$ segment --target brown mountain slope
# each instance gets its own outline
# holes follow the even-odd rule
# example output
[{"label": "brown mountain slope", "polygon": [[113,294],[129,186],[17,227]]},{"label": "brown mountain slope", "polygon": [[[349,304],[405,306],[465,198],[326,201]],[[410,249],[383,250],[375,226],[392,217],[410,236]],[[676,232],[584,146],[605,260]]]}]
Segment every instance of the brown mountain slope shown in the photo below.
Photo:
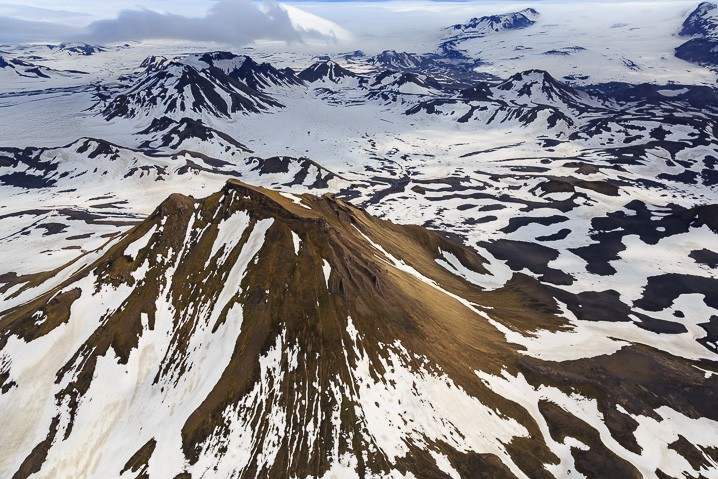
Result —
[{"label": "brown mountain slope", "polygon": [[[567,477],[578,471],[589,477],[634,477],[654,475],[658,469],[706,471],[718,460],[710,434],[693,435],[689,429],[712,432],[718,413],[713,409],[717,388],[714,363],[689,361],[641,345],[627,345],[613,354],[561,362],[536,359],[506,337],[571,329],[551,291],[519,274],[500,290],[483,289],[484,261],[477,253],[424,228],[387,223],[333,197],[293,196],[230,181],[222,191],[202,200],[173,194],[146,220],[73,272],[58,273],[41,285],[17,290],[10,299],[18,304],[0,315],[0,407],[6,413],[0,428],[0,443],[7,445],[0,461],[0,477],[227,477]],[[661,425],[680,433],[655,440]]]}]

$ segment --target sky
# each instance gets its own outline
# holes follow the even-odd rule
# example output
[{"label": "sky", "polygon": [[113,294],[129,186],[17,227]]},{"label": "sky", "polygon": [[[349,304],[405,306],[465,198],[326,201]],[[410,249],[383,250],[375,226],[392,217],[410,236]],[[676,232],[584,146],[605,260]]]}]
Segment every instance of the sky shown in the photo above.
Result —
[{"label": "sky", "polygon": [[241,45],[259,39],[298,41],[307,37],[317,37],[320,33],[300,28],[292,22],[286,10],[273,0],[268,0],[260,3],[249,0],[117,0],[110,2],[68,0],[60,1],[36,0],[32,2],[16,2],[11,0],[0,4],[0,42],[10,43],[40,41],[82,41],[90,43],[137,41],[158,38],[174,38],[192,41],[211,41]]},{"label": "sky", "polygon": [[515,11],[528,7],[580,10],[584,4],[639,4],[663,6],[674,3],[694,3],[683,0],[543,0],[525,1],[503,0],[437,1],[423,0],[324,0],[295,0],[280,4],[275,0],[127,0],[100,1],[79,0],[0,0],[0,43],[47,42],[73,42],[102,43],[168,39],[218,43],[241,46],[264,40],[294,43],[316,42],[330,44],[355,39],[380,41],[388,36],[407,37],[468,19],[474,16]]}]

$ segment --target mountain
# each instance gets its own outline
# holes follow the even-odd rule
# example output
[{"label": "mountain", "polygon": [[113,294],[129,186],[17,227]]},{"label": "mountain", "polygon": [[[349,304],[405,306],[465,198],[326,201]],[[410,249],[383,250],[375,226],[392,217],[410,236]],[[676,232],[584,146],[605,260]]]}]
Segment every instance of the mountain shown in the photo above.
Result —
[{"label": "mountain", "polygon": [[718,66],[718,38],[694,38],[680,45],[675,51],[675,56],[683,60],[700,65],[714,68]]},{"label": "mountain", "polygon": [[[76,258],[79,254],[96,248],[148,215],[154,206],[177,188],[202,195],[217,189],[229,178],[240,178],[253,184],[277,187],[294,191],[339,192],[364,186],[358,181],[351,182],[308,158],[250,156],[251,150],[231,136],[190,119],[175,122],[167,117],[154,120],[151,127],[139,134],[138,142],[144,139],[138,148],[128,148],[96,138],[84,138],[62,147],[42,148],[0,148],[0,193],[3,199],[0,214],[0,247],[5,253],[0,260],[0,284],[5,274],[24,276],[60,266]],[[22,257],[28,250],[38,253],[18,263],[14,258]]]},{"label": "mountain", "polygon": [[419,97],[431,95],[437,95],[441,93],[442,87],[437,81],[429,76],[421,74],[409,72],[405,72],[385,71],[374,76],[365,84],[369,91],[366,96],[370,99],[375,100],[379,100],[386,103],[411,101]]},{"label": "mountain", "polygon": [[[177,194],[170,196],[147,219],[96,252],[35,281],[3,289],[5,310],[0,314],[0,405],[5,414],[0,436],[4,449],[0,461],[2,477],[49,477],[59,470],[71,477],[125,477],[401,477],[567,477],[573,472],[596,477],[628,477],[700,474],[710,470],[711,444],[718,376],[703,371],[710,366],[629,342],[612,354],[556,362],[536,358],[515,341],[530,343],[544,333],[572,327],[542,286],[521,274],[503,289],[491,290],[482,285],[487,275],[485,258],[424,228],[391,224],[333,197],[296,196],[229,181],[221,191],[201,200]],[[671,460],[652,455],[644,430],[661,426],[672,432],[661,441]],[[570,295],[562,300],[574,311],[581,309]]]},{"label": "mountain", "polygon": [[[143,73],[127,88],[114,95],[106,104],[100,103],[96,107],[105,119],[170,116],[175,119],[186,117],[201,118],[205,115],[228,118],[237,113],[247,114],[256,113],[282,107],[280,103],[249,85],[265,85],[279,79],[269,67],[250,62],[246,58],[214,53],[187,57],[167,62],[161,59],[145,60]],[[254,66],[262,67],[256,70]]]},{"label": "mountain", "polygon": [[708,2],[702,2],[685,20],[682,25],[679,35],[684,36],[690,36],[704,38],[718,38],[718,5]]},{"label": "mountain", "polygon": [[74,77],[85,74],[85,72],[74,70],[58,70],[24,61],[16,58],[6,59],[0,55],[0,76],[9,82],[17,78],[44,79],[49,79],[55,77]]},{"label": "mountain", "polygon": [[308,158],[297,158],[286,156],[277,156],[268,158],[248,157],[243,160],[244,166],[242,178],[252,184],[261,184],[273,188],[302,187],[312,191],[319,191],[324,190],[337,191],[346,189],[349,185],[348,181]]},{"label": "mountain", "polygon": [[330,60],[322,60],[315,63],[300,72],[297,76],[302,80],[309,83],[320,82],[326,82],[339,83],[348,78],[356,78],[359,76],[351,71]]},{"label": "mountain", "polygon": [[566,109],[585,110],[591,106],[597,106],[598,99],[585,92],[571,87],[553,78],[548,72],[541,70],[530,70],[517,73],[495,87],[500,98],[508,102],[525,104],[529,103],[550,105]]},{"label": "mountain", "polygon": [[209,127],[200,121],[185,117],[177,121],[165,116],[158,118],[154,118],[150,126],[141,131],[136,135],[148,137],[140,146],[141,149],[167,152],[169,150],[174,152],[181,151],[191,151],[212,156],[216,158],[225,158],[252,152],[249,148],[227,134]]},{"label": "mountain", "polygon": [[201,70],[215,68],[220,70],[229,76],[240,81],[252,89],[261,91],[273,87],[285,87],[298,86],[304,84],[291,69],[278,69],[267,63],[257,63],[251,57],[244,55],[238,55],[224,51],[190,55],[175,60]]},{"label": "mountain", "polygon": [[431,76],[450,88],[459,87],[466,87],[472,83],[490,78],[491,75],[477,69],[481,62],[467,57],[458,51],[449,51],[438,53],[425,53],[421,54],[405,52],[398,52],[394,50],[386,50],[370,58],[360,58],[348,57],[351,61],[360,63],[373,70],[384,71],[399,71]]},{"label": "mountain", "polygon": [[687,17],[683,24],[679,35],[684,36],[690,36],[695,37],[676,48],[675,53],[675,57],[704,66],[713,67],[718,67],[718,5],[707,2],[703,2]]},{"label": "mountain", "polygon": [[64,52],[71,55],[88,56],[107,51],[105,48],[99,46],[82,43],[62,43],[58,45],[46,45],[51,50],[56,50]]},{"label": "mountain", "polygon": [[[687,42],[715,42],[714,37],[681,37],[677,31],[700,0],[686,8],[683,2],[583,2],[577,9],[552,1],[531,26],[462,22],[464,29],[421,29],[431,12],[371,6],[347,13],[370,41],[354,54],[305,29],[303,43],[259,41],[234,52],[202,50],[208,46],[190,39],[109,44],[90,56],[49,49],[45,43],[0,46],[7,72],[0,81],[0,452],[0,479],[395,478],[718,478],[718,71],[667,56],[665,49]],[[33,64],[86,70],[88,75],[22,78],[11,58]],[[395,14],[408,29],[373,36],[393,21]],[[454,38],[457,48],[437,49],[439,42]],[[433,6],[447,17],[455,5]]]},{"label": "mountain", "polygon": [[556,80],[547,72],[540,70],[531,70],[515,74],[501,82],[492,84],[484,82],[463,90],[450,97],[424,100],[408,110],[407,114],[412,115],[423,111],[432,114],[443,114],[451,116],[461,123],[476,121],[487,124],[496,124],[517,123],[523,126],[531,125],[560,136],[566,136],[573,132],[579,115],[605,108],[607,101],[599,96],[572,87]]},{"label": "mountain", "polygon": [[153,70],[157,70],[162,68],[166,66],[170,61],[167,57],[163,56],[150,55],[143,60],[139,66],[139,70],[147,73]]},{"label": "mountain", "polygon": [[708,86],[671,84],[665,85],[644,83],[636,85],[623,83],[611,83],[602,85],[596,85],[595,88],[605,95],[623,102],[634,102],[643,101],[651,103],[680,102],[686,102],[694,107],[700,108],[710,106],[718,106],[718,91]]},{"label": "mountain", "polygon": [[463,33],[469,33],[477,35],[485,35],[494,32],[527,28],[535,24],[539,16],[539,12],[532,8],[528,8],[521,11],[503,14],[478,17],[474,17],[464,24],[456,24],[446,29],[446,31],[452,34]]},{"label": "mountain", "polygon": [[452,57],[460,57],[464,55],[460,48],[462,43],[473,40],[504,31],[522,29],[530,27],[535,24],[539,16],[539,12],[532,8],[528,8],[523,10],[504,14],[476,17],[471,18],[468,22],[462,24],[458,24],[448,27],[443,30],[443,39],[439,45],[439,51],[444,55]]},{"label": "mountain", "polygon": [[[0,190],[3,199],[0,226],[4,232],[0,241],[0,247],[5,252],[0,277],[6,273],[22,276],[56,268],[75,259],[84,252],[100,247],[111,237],[140,222],[171,190],[173,185],[182,184],[188,191],[214,191],[230,177],[241,175],[239,165],[193,152],[184,151],[171,154],[148,153],[120,146],[101,139],[83,138],[63,147],[41,148],[0,148]],[[25,256],[22,264],[8,265],[8,261],[17,256]]]},{"label": "mountain", "polygon": [[331,182],[335,192],[346,186],[346,180],[310,159],[281,156],[266,158],[248,155],[252,151],[229,135],[187,118],[177,122],[164,117],[153,121],[151,126],[138,134],[151,138],[142,143],[138,149],[130,149],[100,139],[84,138],[60,148],[0,148],[0,186],[16,188],[19,194],[31,190],[48,190],[48,196],[58,196],[61,191],[69,192],[76,191],[108,199],[110,194],[118,205],[141,202],[143,198],[132,198],[132,193],[160,189],[157,185],[202,177],[207,184],[223,183],[228,178],[244,178],[258,185],[311,188],[317,191],[326,190]]},{"label": "mountain", "polygon": [[[143,152],[126,148],[101,139],[89,138],[82,138],[71,144],[57,148],[0,148],[0,159],[2,159],[3,173],[0,177],[0,184],[23,189],[35,189],[51,187],[62,188],[73,188],[87,192],[96,187],[109,187],[98,183],[97,178],[107,178],[116,185],[137,181],[146,188],[154,182],[164,181],[175,175],[182,175],[195,169],[210,171],[232,171],[234,167],[231,163],[210,158],[194,163],[186,159],[182,161],[173,155],[148,155]],[[135,183],[129,190],[137,188]]]},{"label": "mountain", "polygon": [[415,70],[423,67],[426,63],[423,56],[415,53],[399,52],[392,50],[386,50],[370,59],[370,63],[379,68],[393,70]]}]

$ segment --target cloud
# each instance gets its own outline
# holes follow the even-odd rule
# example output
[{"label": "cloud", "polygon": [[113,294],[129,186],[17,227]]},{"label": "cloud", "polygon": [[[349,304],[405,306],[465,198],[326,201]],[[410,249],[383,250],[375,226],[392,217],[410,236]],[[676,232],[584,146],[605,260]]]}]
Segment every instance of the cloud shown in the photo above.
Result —
[{"label": "cloud", "polygon": [[89,14],[81,12],[65,10],[45,8],[27,5],[21,5],[6,3],[0,3],[0,16],[15,18],[28,21],[50,22],[54,21],[81,20],[86,20]]},{"label": "cloud", "polygon": [[42,42],[52,42],[78,34],[79,30],[76,28],[49,22],[23,20],[16,18],[4,16],[0,16],[0,42],[7,43]]},{"label": "cloud", "polygon": [[[195,16],[188,14],[178,14],[177,10],[188,12],[186,2],[174,5],[172,11],[163,12],[146,8],[126,9],[113,14],[115,18],[101,19],[79,25],[74,12],[0,3],[0,42],[7,43],[42,42],[72,42],[103,43],[165,39],[185,40],[191,42],[214,42],[242,46],[257,40],[267,40],[291,42],[319,41],[324,43],[336,41],[345,31],[334,24],[290,6],[285,7],[273,0],[265,0],[262,4],[251,0],[219,0],[204,3],[211,6],[201,14],[195,9]],[[153,2],[152,5],[172,6],[170,2]]]},{"label": "cloud", "polygon": [[177,39],[202,42],[206,41],[242,45],[258,40],[277,40],[291,42],[302,41],[306,38],[315,38],[324,36],[316,30],[299,28],[294,25],[287,11],[274,1],[268,1],[258,4],[250,0],[221,0],[213,5],[204,17],[191,17],[168,13],[162,13],[151,10],[125,10],[120,12],[116,18],[96,21],[88,25],[86,31],[78,40],[100,43],[157,39]]}]

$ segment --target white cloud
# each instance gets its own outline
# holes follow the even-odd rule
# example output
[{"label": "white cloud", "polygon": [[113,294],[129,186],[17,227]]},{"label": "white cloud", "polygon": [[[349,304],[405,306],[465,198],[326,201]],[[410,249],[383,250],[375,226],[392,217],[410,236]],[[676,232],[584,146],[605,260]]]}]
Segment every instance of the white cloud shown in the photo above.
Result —
[{"label": "white cloud", "polygon": [[[82,26],[69,26],[61,22],[72,13],[38,7],[30,7],[13,4],[0,4],[0,42],[10,43],[40,41],[81,41],[91,43],[103,43],[160,39],[174,39],[201,42],[214,42],[239,46],[259,40],[302,42],[309,40],[333,41],[346,32],[342,28],[310,14],[299,15],[301,11],[295,7],[288,7],[292,15],[280,4],[273,0],[265,0],[262,4],[249,0],[221,0],[214,2],[202,2],[206,10],[198,11],[196,3],[178,2],[177,9],[173,8],[174,2],[159,2],[155,0],[147,5],[166,7],[162,9],[139,8],[122,10],[112,14],[112,18],[96,19]],[[53,22],[24,20],[39,17],[57,19]],[[91,17],[97,18],[98,13],[94,12]],[[296,21],[300,17],[307,21]],[[69,8],[72,4],[62,5]]]},{"label": "white cloud", "polygon": [[79,32],[76,28],[49,22],[23,20],[17,18],[5,16],[0,16],[0,42],[7,43],[46,42],[51,42],[60,40],[66,36],[70,36]]},{"label": "white cloud", "polygon": [[29,21],[74,21],[78,20],[87,22],[89,18],[88,13],[67,10],[46,8],[28,5],[21,5],[9,3],[0,3],[0,17],[9,17]]},{"label": "white cloud", "polygon": [[89,25],[86,40],[99,43],[134,40],[142,40],[162,38],[169,39],[181,39],[195,41],[211,41],[239,45],[245,44],[257,39],[266,39],[290,41],[301,41],[301,34],[292,24],[287,12],[276,3],[265,2],[261,7],[250,0],[222,0],[213,5],[205,17],[190,17],[168,13],[161,13],[150,10],[123,10],[115,19],[95,21]]}]

